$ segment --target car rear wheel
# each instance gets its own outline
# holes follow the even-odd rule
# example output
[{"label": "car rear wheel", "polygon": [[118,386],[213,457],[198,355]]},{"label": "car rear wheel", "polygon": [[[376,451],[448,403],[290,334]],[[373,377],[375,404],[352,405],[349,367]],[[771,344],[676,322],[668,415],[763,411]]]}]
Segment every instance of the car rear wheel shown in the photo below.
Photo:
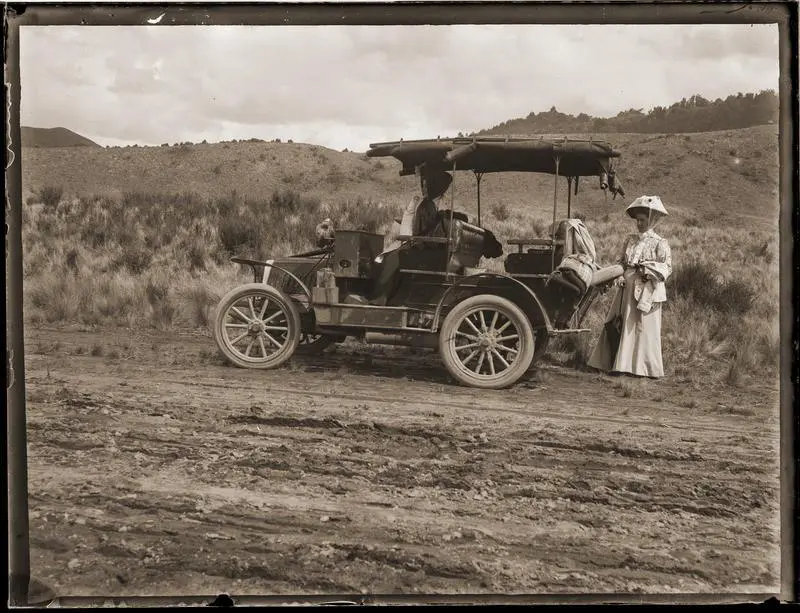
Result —
[{"label": "car rear wheel", "polygon": [[491,295],[479,295],[468,298],[455,306],[444,320],[439,338],[439,350],[444,363],[451,375],[464,385],[486,389],[498,389],[512,385],[526,373],[532,363],[535,346],[533,329],[524,312],[512,302],[502,297]]},{"label": "car rear wheel", "polygon": [[215,339],[221,351],[229,361],[239,367],[255,369],[273,369],[283,364],[293,355],[299,343],[301,332],[300,316],[293,302],[278,290],[265,284],[251,283],[234,289],[223,297],[216,311],[213,330]]}]

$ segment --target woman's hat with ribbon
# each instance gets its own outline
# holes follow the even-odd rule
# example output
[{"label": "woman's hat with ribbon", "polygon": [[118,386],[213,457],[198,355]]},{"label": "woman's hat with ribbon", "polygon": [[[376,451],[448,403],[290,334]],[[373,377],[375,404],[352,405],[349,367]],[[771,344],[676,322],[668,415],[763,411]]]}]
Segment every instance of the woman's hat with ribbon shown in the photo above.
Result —
[{"label": "woman's hat with ribbon", "polygon": [[661,200],[658,196],[639,196],[626,208],[626,212],[630,217],[635,218],[636,214],[640,212],[646,212],[653,218],[669,215]]}]

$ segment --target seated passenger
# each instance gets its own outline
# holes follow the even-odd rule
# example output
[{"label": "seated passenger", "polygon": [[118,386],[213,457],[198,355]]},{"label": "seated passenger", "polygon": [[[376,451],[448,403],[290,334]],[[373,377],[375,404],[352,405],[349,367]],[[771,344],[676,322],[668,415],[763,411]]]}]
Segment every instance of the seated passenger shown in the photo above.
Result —
[{"label": "seated passenger", "polygon": [[[420,173],[420,181],[423,197],[414,196],[407,207],[400,225],[400,236],[446,236],[443,223],[435,200],[443,196],[452,183],[452,176],[444,171],[429,171],[423,167]],[[385,304],[394,292],[396,284],[400,250],[407,247],[405,241],[395,240],[375,258],[375,262],[379,267],[380,271],[377,277],[371,302]],[[411,248],[426,248],[426,243],[412,243]]]}]

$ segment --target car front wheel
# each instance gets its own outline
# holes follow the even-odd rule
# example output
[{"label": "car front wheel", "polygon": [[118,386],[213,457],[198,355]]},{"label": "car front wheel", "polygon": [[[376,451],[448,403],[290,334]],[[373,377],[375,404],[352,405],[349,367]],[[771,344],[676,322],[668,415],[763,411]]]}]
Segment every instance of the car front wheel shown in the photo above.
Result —
[{"label": "car front wheel", "polygon": [[213,333],[220,350],[230,362],[242,368],[261,369],[273,369],[283,364],[293,355],[299,343],[301,331],[301,321],[297,308],[289,298],[273,287],[257,283],[252,283],[234,289],[224,296],[218,306],[215,316]]}]

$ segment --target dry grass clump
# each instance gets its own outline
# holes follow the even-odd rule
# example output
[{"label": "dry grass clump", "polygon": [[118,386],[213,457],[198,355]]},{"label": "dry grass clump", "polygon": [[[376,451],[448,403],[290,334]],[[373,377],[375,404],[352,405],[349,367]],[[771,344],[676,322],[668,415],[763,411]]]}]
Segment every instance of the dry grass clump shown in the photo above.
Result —
[{"label": "dry grass clump", "polygon": [[573,367],[580,370],[584,370],[591,355],[596,339],[585,333],[579,334],[570,334],[559,336],[550,341],[548,345],[547,354],[551,360],[566,366]]},{"label": "dry grass clump", "polygon": [[[192,192],[169,194],[137,192],[66,199],[59,188],[42,189],[23,209],[24,307],[29,323],[144,326],[160,329],[209,326],[216,303],[225,291],[250,279],[249,272],[229,262],[231,255],[263,258],[288,255],[314,248],[314,226],[325,217],[331,217],[334,227],[387,233],[405,206],[362,197],[322,202],[293,190],[279,190],[260,200],[233,193],[205,200]],[[722,383],[738,386],[753,373],[776,368],[780,356],[777,233],[725,225],[724,216],[709,223],[698,214],[687,223],[672,219],[656,229],[672,246],[674,271],[667,283],[668,300],[663,313],[663,354],[668,374],[679,366],[690,372],[715,372]],[[502,241],[521,236],[546,236],[552,219],[536,207],[525,209],[499,202],[487,206],[483,223]],[[581,325],[593,333],[552,340],[548,353],[559,362],[583,369],[592,352],[614,290],[599,297]],[[628,234],[635,229],[622,212],[584,219],[595,242],[601,266],[614,262]],[[489,269],[503,271],[503,257],[482,262]]]},{"label": "dry grass clump", "polygon": [[330,216],[335,226],[383,233],[399,211],[372,200],[335,201],[325,204],[292,191],[277,191],[265,200],[240,197],[235,191],[225,197],[204,200],[192,193],[166,194],[131,192],[115,197],[99,195],[64,200],[62,190],[41,190],[48,202],[27,204],[23,210],[24,306],[29,323],[79,323],[89,325],[138,325],[165,329],[173,326],[208,327],[215,306],[224,291],[250,278],[229,260],[232,255],[262,258],[286,255],[313,248],[316,223]]},{"label": "dry grass clump", "polygon": [[60,202],[63,195],[63,188],[59,186],[44,186],[39,193],[39,201],[49,208],[56,208]]},{"label": "dry grass clump", "polygon": [[495,219],[500,222],[506,221],[510,217],[511,213],[509,207],[507,203],[503,201],[499,201],[493,205],[491,209],[491,213],[494,218]]},{"label": "dry grass clump", "polygon": [[669,283],[674,295],[679,298],[685,296],[689,298],[696,304],[703,305],[722,313],[746,314],[750,310],[756,296],[756,290],[745,280],[741,278],[723,278],[712,263],[705,261],[691,260],[685,263],[676,265]]},{"label": "dry grass clump", "polygon": [[51,272],[25,281],[23,300],[26,317],[30,323],[75,323],[94,326],[152,327],[158,329],[168,329],[175,326],[196,328],[208,326],[214,306],[225,291],[241,283],[243,279],[237,267],[231,265],[222,267],[213,266],[204,277],[193,276],[189,270],[170,272],[163,270],[150,270],[141,274],[134,274],[126,270],[108,272],[102,276],[70,276]]},{"label": "dry grass clump", "polygon": [[195,282],[186,284],[178,290],[178,301],[185,318],[184,323],[194,327],[208,328],[213,318],[214,309],[223,295],[206,280],[199,280]]}]

